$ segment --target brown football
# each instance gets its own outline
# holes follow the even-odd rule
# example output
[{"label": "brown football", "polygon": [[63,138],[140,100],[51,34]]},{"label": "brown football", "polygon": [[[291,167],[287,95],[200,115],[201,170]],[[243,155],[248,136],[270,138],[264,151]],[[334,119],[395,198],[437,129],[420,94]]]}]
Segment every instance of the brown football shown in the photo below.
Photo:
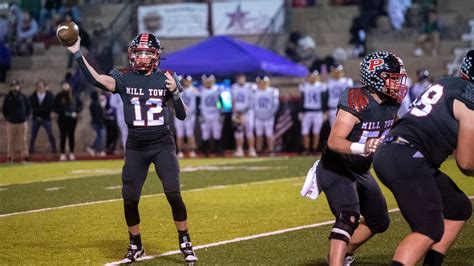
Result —
[{"label": "brown football", "polygon": [[77,41],[79,34],[79,29],[76,23],[72,22],[68,22],[70,23],[63,23],[58,26],[57,31],[56,33],[57,37],[62,44],[66,46],[71,46]]}]

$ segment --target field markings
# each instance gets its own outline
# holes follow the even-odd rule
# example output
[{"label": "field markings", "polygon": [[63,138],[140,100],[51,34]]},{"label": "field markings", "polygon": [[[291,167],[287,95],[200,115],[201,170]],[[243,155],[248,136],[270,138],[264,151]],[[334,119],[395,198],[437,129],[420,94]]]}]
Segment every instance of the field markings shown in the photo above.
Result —
[{"label": "field markings", "polygon": [[[13,185],[19,185],[37,183],[57,181],[71,180],[92,177],[98,177],[106,175],[112,175],[114,174],[119,175],[122,171],[122,167],[115,168],[109,168],[87,169],[82,170],[80,169],[73,169],[67,171],[73,176],[63,176],[52,178],[47,179],[35,180],[22,181],[10,183],[0,183],[0,187],[3,187]],[[272,158],[246,158],[242,161],[235,160],[218,162],[205,163],[201,165],[191,165],[182,167],[181,170],[183,172],[194,172],[196,167],[203,167],[224,166],[227,164],[231,165],[235,165],[253,163],[258,163],[271,161],[288,158],[285,156],[280,157]],[[150,166],[149,172],[155,172],[154,166]]]},{"label": "field markings", "polygon": [[[124,200],[121,198],[117,198],[115,199],[103,200],[99,201],[87,202],[60,206],[44,208],[32,210],[17,212],[12,213],[0,214],[0,218],[20,215],[34,213],[49,211],[60,209],[71,208],[85,206],[114,202],[120,201]],[[204,191],[209,190],[222,189],[230,187],[244,187],[249,185],[271,183],[287,181],[295,179],[302,179],[302,177],[293,177],[277,179],[268,180],[252,182],[243,183],[239,184],[225,185],[218,185],[200,188],[180,191],[182,193],[188,193]],[[142,199],[145,198],[164,196],[164,193],[158,193],[156,194],[150,194],[141,196]]]},{"label": "field markings", "polygon": [[53,187],[49,188],[46,188],[43,190],[48,191],[56,191],[62,189],[64,189],[64,187]]},{"label": "field markings", "polygon": [[[282,234],[295,231],[329,225],[333,224],[335,220],[331,220],[327,221],[313,224],[305,225],[284,229],[263,233],[242,237],[235,238],[230,240],[226,240],[218,242],[207,244],[195,246],[194,250],[206,249],[206,248],[235,243],[250,240],[271,236]],[[170,251],[156,255],[150,255],[143,257],[140,261],[150,260],[162,257],[180,254],[182,252],[179,250]],[[116,261],[114,262],[103,264],[107,266],[114,265],[120,265],[122,261]],[[388,212],[391,213],[400,211],[399,207],[398,208],[390,209]],[[474,195],[469,197],[469,199],[474,200]]]}]

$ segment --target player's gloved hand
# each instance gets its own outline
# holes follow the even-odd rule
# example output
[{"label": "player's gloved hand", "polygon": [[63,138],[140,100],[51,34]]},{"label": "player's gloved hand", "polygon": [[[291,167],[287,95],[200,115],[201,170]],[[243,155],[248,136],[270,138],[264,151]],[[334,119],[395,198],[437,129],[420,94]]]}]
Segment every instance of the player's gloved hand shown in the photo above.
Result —
[{"label": "player's gloved hand", "polygon": [[367,140],[365,144],[365,155],[368,155],[374,153],[378,147],[381,143],[382,142],[382,138],[371,138]]},{"label": "player's gloved hand", "polygon": [[79,36],[77,40],[72,46],[66,47],[68,51],[72,53],[73,54],[79,51],[80,49],[80,45],[81,39]]},{"label": "player's gloved hand", "polygon": [[177,85],[175,80],[171,74],[167,71],[164,72],[164,73],[166,77],[167,78],[165,82],[165,86],[170,92],[174,93],[177,88]]}]

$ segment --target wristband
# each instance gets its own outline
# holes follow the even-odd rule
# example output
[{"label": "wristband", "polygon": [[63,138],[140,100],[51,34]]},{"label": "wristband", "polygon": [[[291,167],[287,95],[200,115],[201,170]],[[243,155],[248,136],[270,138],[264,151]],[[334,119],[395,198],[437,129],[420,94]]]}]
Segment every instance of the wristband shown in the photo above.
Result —
[{"label": "wristband", "polygon": [[78,59],[82,57],[83,56],[81,50],[79,50],[73,54],[75,59]]},{"label": "wristband", "polygon": [[354,142],[350,145],[350,147],[351,153],[357,155],[361,155],[365,154],[365,144]]}]

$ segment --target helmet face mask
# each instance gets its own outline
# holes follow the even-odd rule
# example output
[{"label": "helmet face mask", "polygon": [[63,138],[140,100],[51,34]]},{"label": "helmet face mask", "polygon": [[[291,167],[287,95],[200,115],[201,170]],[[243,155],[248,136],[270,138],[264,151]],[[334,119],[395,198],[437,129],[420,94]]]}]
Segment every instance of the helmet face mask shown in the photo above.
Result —
[{"label": "helmet face mask", "polygon": [[385,80],[385,84],[381,92],[396,100],[397,100],[400,104],[406,95],[408,91],[408,86],[406,85],[407,75],[405,74],[400,74],[383,72],[381,76],[386,76]]},{"label": "helmet face mask", "polygon": [[159,64],[160,56],[163,50],[163,48],[160,43],[158,39],[152,34],[146,33],[142,33],[132,40],[131,44],[128,50],[129,63],[131,67],[135,70],[142,72],[146,72],[157,68]]},{"label": "helmet face mask", "polygon": [[408,91],[408,88],[406,84],[407,77],[405,68],[401,59],[391,53],[385,52],[373,52],[364,58],[361,64],[361,80],[364,85],[370,87],[376,91],[393,99],[400,103],[406,95]]}]

